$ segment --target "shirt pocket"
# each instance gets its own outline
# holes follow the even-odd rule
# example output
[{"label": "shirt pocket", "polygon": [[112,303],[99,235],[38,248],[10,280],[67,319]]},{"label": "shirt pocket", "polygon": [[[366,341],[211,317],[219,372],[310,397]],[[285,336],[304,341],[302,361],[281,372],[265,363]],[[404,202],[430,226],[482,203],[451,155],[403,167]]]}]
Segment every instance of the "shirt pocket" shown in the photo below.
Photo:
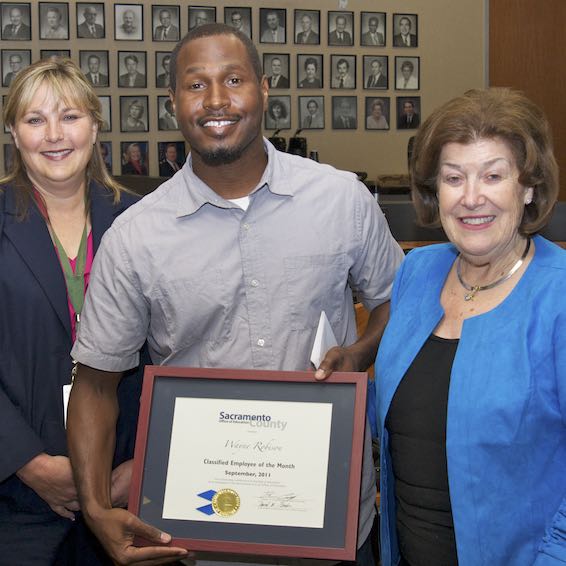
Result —
[{"label": "shirt pocket", "polygon": [[214,342],[225,340],[228,336],[232,312],[223,275],[220,269],[214,268],[206,268],[197,275],[190,277],[169,278],[161,287],[161,292],[156,298],[157,303],[163,317],[165,333],[159,337],[159,341],[163,341],[168,349],[174,352],[200,342]]},{"label": "shirt pocket", "polygon": [[317,327],[321,313],[324,309],[329,320],[333,325],[338,324],[342,321],[344,314],[344,306],[348,277],[344,253],[329,254],[298,256],[284,258],[284,267],[289,313],[290,325],[293,330],[303,330]]}]

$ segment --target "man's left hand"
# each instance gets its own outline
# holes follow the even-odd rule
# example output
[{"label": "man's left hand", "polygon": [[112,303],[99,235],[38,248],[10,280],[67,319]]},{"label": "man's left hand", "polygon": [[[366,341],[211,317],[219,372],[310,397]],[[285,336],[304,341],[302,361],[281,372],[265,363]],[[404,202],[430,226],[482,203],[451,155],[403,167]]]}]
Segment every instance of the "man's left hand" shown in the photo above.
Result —
[{"label": "man's left hand", "polygon": [[342,371],[346,372],[355,371],[359,371],[354,356],[348,348],[340,347],[337,346],[330,349],[326,354],[315,374],[315,379],[319,380],[323,380],[327,378],[335,371]]}]

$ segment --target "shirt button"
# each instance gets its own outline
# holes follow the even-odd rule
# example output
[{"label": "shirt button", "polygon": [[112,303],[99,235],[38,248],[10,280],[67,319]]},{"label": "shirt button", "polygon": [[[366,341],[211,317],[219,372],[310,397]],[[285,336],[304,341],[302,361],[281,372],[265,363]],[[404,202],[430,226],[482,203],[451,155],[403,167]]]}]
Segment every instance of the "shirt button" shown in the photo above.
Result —
[{"label": "shirt button", "polygon": [[261,347],[263,347],[265,344],[265,340],[261,338],[257,340],[257,345]]},{"label": "shirt button", "polygon": [[248,229],[249,231],[250,225],[246,223],[247,224],[243,224],[243,229],[247,231]]},{"label": "shirt button", "polygon": [[259,283],[258,280],[254,279],[252,280],[251,281],[251,286],[254,287],[258,287]]}]

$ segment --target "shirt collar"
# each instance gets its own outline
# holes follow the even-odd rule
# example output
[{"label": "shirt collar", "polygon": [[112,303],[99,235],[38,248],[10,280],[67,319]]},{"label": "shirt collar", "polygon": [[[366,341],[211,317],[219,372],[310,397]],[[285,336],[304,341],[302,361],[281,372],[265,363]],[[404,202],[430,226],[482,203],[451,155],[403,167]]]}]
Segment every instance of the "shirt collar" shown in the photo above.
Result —
[{"label": "shirt collar", "polygon": [[[237,208],[237,206],[221,197],[197,176],[192,169],[192,156],[190,153],[182,170],[182,174],[184,181],[184,185],[180,191],[180,195],[176,213],[177,217],[181,217],[193,214],[207,203],[220,208]],[[294,196],[294,189],[284,180],[289,178],[287,171],[288,167],[281,158],[280,154],[268,140],[264,138],[263,142],[268,158],[268,163],[259,182],[254,189],[250,192],[250,196],[265,187],[273,194],[284,196]]]}]

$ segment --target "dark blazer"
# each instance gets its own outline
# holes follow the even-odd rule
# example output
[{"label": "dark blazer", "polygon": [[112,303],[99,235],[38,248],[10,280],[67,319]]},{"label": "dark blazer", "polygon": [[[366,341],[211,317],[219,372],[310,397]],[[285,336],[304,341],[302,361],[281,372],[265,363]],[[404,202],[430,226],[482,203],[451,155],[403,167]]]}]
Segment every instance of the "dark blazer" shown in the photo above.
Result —
[{"label": "dark blazer", "polygon": [[370,75],[367,79],[366,84],[366,88],[387,88],[387,78],[381,73],[379,77],[375,83],[373,83],[373,75]]},{"label": "dark blazer", "polygon": [[329,33],[328,43],[331,45],[352,45],[352,37],[348,31],[343,31],[343,36],[341,41],[338,36],[338,32],[335,30]]},{"label": "dark blazer", "polygon": [[296,39],[296,44],[319,44],[320,42],[319,35],[315,32],[311,30],[307,37],[305,42],[306,32],[302,31],[297,34]]},{"label": "dark blazer", "polygon": [[[133,88],[145,88],[146,84],[146,76],[143,74],[138,72],[135,77]],[[129,87],[129,75],[128,73],[119,76],[119,87]]]},{"label": "dark blazer", "polygon": [[86,22],[84,22],[78,25],[77,32],[78,38],[95,38],[97,39],[104,38],[104,30],[103,26],[97,23],[94,24],[94,34],[92,34]]},{"label": "dark blazer", "polygon": [[[63,417],[62,386],[70,382],[71,368],[71,327],[64,276],[45,222],[37,208],[32,204],[25,220],[17,219],[14,189],[7,187],[0,192],[0,360],[0,546],[2,563],[23,565],[52,564],[57,548],[72,526],[72,522],[57,515],[34,491],[18,479],[16,471],[40,453],[45,452],[51,455],[68,455]],[[135,370],[122,380],[119,388],[120,412],[115,460],[115,466],[132,457],[141,381]],[[119,205],[113,205],[111,193],[93,183],[90,190],[93,243],[96,252],[102,236],[119,213],[138,199],[125,193]],[[38,562],[37,556],[45,557]]]},{"label": "dark blazer", "polygon": [[168,88],[170,85],[170,75],[165,74],[167,73],[163,73],[156,76],[156,87],[159,88]]},{"label": "dark blazer", "polygon": [[108,76],[105,75],[101,73],[98,73],[98,75],[99,81],[97,85],[94,85],[93,80],[93,75],[89,72],[85,73],[85,77],[89,82],[95,86],[102,87],[107,87],[109,84],[108,80]]},{"label": "dark blazer", "polygon": [[[167,160],[164,160],[159,163],[159,175],[163,177],[172,177],[177,171],[170,164]],[[179,165],[179,170],[181,167],[181,165]]]},{"label": "dark blazer", "polygon": [[268,86],[271,88],[289,88],[290,84],[288,78],[282,75],[281,74],[276,87],[273,87],[272,82],[272,76],[268,77]]},{"label": "dark blazer", "polygon": [[165,29],[162,25],[158,25],[155,29],[153,35],[153,39],[157,41],[179,41],[179,30],[177,26],[172,25],[170,26],[167,38],[163,38],[163,34]]},{"label": "dark blazer", "polygon": [[[396,47],[407,47],[403,41],[401,34],[396,34],[393,38],[393,46]],[[417,37],[415,34],[409,34],[410,38],[410,44],[412,44],[408,47],[416,47],[418,46]]]},{"label": "dark blazer", "polygon": [[420,118],[419,114],[415,112],[412,116],[411,122],[409,125],[407,117],[405,114],[400,115],[398,119],[398,129],[415,129],[419,127],[420,123]]},{"label": "dark blazer", "polygon": [[13,32],[13,27],[10,23],[4,27],[2,35],[2,39],[7,40],[31,40],[31,28],[25,24],[23,22],[16,33]]}]

